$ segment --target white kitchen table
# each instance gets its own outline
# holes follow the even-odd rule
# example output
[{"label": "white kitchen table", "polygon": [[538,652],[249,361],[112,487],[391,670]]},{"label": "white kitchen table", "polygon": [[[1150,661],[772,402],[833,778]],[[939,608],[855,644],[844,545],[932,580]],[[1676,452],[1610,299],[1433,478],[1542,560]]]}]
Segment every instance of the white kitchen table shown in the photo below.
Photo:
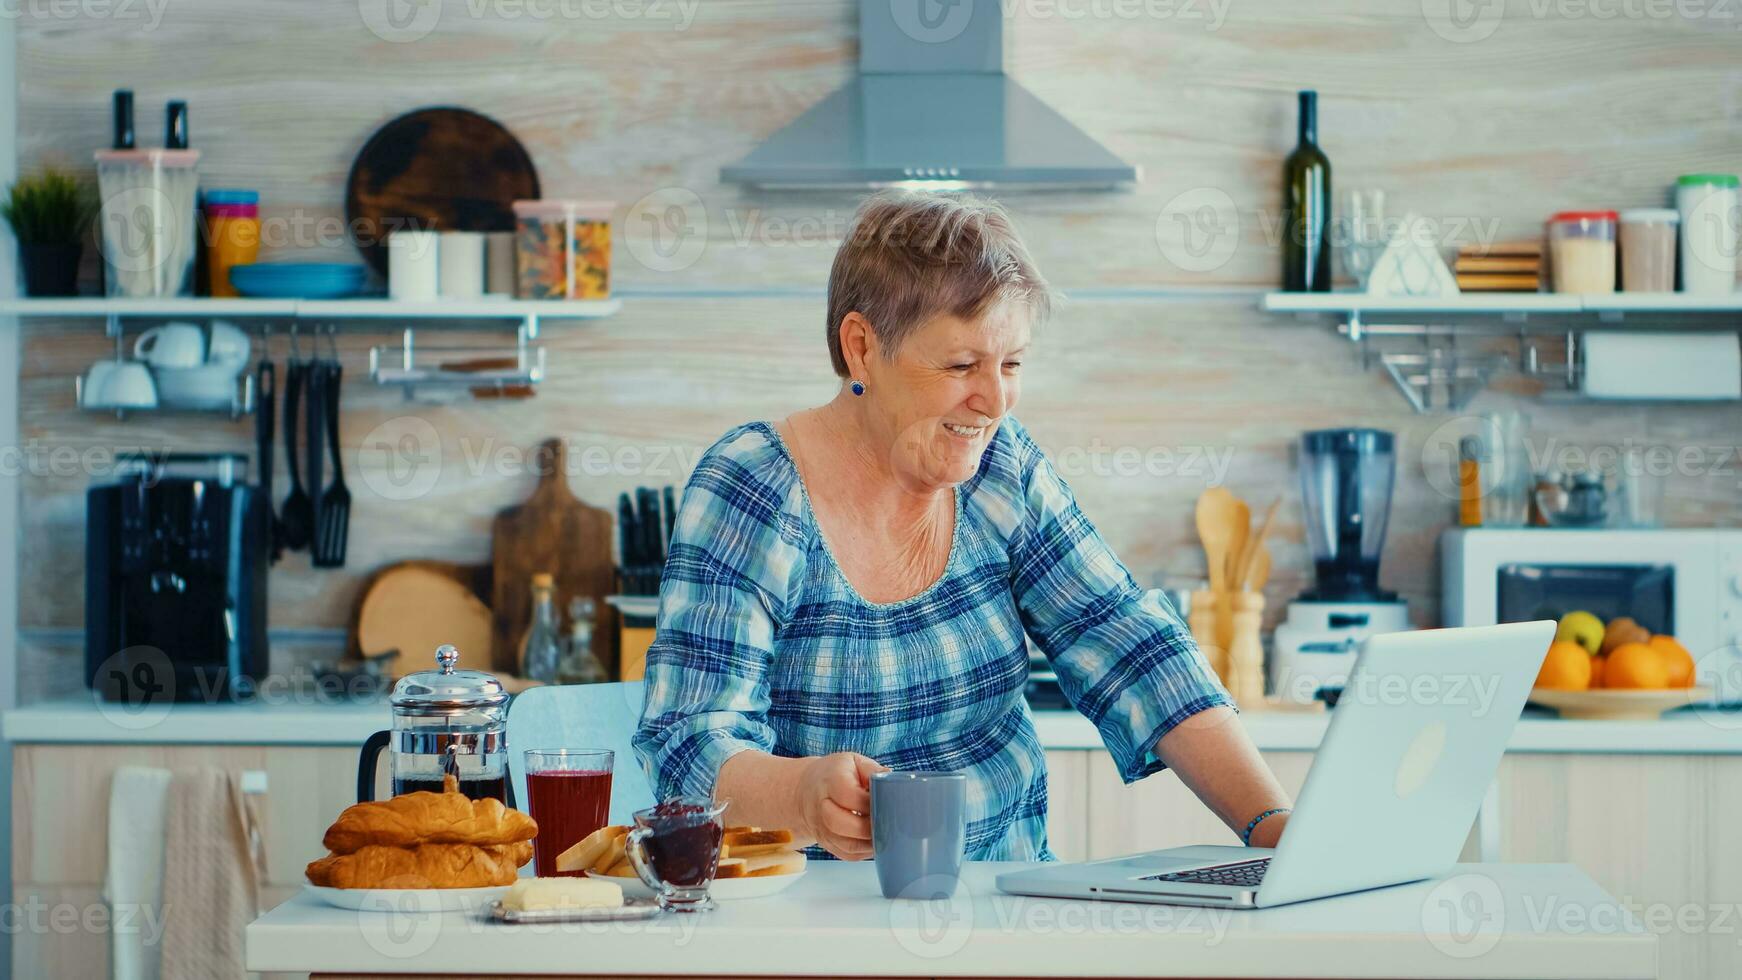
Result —
[{"label": "white kitchen table", "polygon": [[526,976],[1189,977],[1300,978],[1563,978],[1567,980],[1656,980],[1657,939],[1623,906],[1572,865],[1469,864],[1440,879],[1256,912],[1028,898],[997,893],[992,880],[1014,864],[970,863],[955,899],[938,902],[891,902],[879,897],[873,865],[813,862],[806,876],[780,896],[721,904],[714,912],[608,925],[502,926],[478,916],[341,911],[302,894],[265,914],[246,929],[247,968],[338,977],[392,974]]}]

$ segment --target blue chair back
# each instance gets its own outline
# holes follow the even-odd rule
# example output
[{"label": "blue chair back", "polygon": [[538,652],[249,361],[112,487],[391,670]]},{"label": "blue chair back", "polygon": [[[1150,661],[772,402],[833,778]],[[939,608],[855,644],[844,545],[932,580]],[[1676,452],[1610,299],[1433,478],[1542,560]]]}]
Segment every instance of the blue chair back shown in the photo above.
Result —
[{"label": "blue chair back", "polygon": [[507,719],[507,739],[510,750],[510,767],[517,801],[522,809],[529,809],[524,768],[524,751],[541,749],[609,749],[615,753],[609,823],[633,824],[632,812],[652,806],[656,802],[651,785],[630,743],[639,724],[644,698],[644,681],[629,682],[535,687],[514,697]]}]

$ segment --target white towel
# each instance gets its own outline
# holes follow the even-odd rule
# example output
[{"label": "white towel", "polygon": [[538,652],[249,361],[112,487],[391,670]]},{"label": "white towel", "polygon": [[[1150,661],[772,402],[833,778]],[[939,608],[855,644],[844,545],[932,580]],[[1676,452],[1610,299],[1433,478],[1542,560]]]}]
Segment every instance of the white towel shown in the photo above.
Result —
[{"label": "white towel", "polygon": [[260,889],[266,873],[255,801],[243,793],[243,774],[208,768],[177,772],[166,815],[164,886],[164,931],[162,943],[162,976],[168,980],[240,980],[244,975],[244,929],[260,912]]},{"label": "white towel", "polygon": [[111,782],[108,821],[108,860],[103,894],[111,909],[111,959],[113,980],[157,980],[161,973],[162,901],[167,793],[172,779],[169,770],[137,766],[124,766],[116,768]]}]

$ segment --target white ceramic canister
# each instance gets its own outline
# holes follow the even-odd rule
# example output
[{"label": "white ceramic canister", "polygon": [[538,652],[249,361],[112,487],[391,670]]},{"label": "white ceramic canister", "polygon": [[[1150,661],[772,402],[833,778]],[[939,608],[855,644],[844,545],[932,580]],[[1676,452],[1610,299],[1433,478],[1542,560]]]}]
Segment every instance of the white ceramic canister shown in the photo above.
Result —
[{"label": "white ceramic canister", "polygon": [[1676,203],[1680,216],[1680,259],[1682,292],[1709,295],[1728,295],[1734,291],[1737,267],[1738,209],[1742,202],[1737,175],[1731,174],[1691,174],[1678,178],[1676,190]]},{"label": "white ceramic canister", "polygon": [[389,265],[388,284],[390,297],[397,300],[431,300],[438,296],[439,268],[439,237],[434,231],[401,229],[394,232],[388,237]]},{"label": "white ceramic canister", "polygon": [[482,232],[462,231],[449,231],[440,233],[439,251],[439,292],[442,297],[473,299],[483,296],[485,279],[485,236]]}]

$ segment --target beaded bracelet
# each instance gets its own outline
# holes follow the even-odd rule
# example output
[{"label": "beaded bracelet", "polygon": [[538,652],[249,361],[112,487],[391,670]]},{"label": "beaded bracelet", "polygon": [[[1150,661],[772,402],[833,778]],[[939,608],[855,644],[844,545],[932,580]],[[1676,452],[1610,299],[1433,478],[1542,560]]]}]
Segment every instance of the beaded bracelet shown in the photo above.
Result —
[{"label": "beaded bracelet", "polygon": [[1290,807],[1277,807],[1263,811],[1251,820],[1241,835],[1243,845],[1250,846],[1250,837],[1261,822],[1274,815],[1292,812]]}]

